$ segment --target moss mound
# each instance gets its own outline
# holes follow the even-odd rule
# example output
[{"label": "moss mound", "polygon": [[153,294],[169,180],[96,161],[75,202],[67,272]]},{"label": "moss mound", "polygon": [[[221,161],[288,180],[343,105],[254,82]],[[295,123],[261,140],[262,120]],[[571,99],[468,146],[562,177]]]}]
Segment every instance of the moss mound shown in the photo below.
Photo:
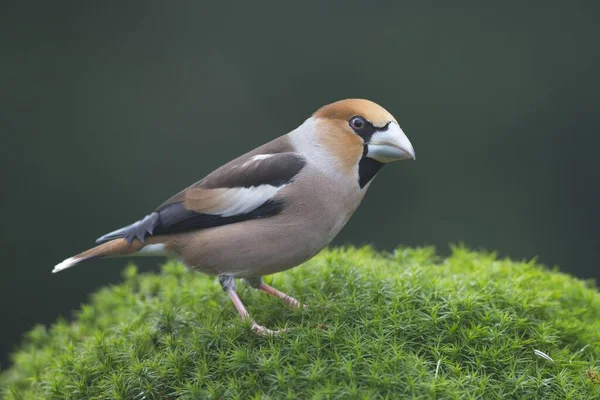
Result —
[{"label": "moss mound", "polygon": [[368,248],[326,250],[303,266],[272,277],[269,282],[311,306],[305,310],[290,310],[278,300],[239,284],[239,293],[257,321],[271,328],[293,328],[286,334],[275,337],[257,336],[239,319],[232,304],[212,278],[188,272],[178,263],[168,263],[160,274],[138,274],[134,267],[126,268],[122,284],[100,290],[76,315],[73,322],[60,321],[48,329],[38,326],[29,333],[21,349],[14,356],[14,365],[3,373],[0,383],[7,399],[148,399],[369,398],[492,399],[500,398],[581,399],[600,398],[600,297],[592,285],[530,263],[499,260],[492,254],[474,253],[457,247],[449,258],[441,261],[430,248],[399,249],[392,254],[379,254]]}]

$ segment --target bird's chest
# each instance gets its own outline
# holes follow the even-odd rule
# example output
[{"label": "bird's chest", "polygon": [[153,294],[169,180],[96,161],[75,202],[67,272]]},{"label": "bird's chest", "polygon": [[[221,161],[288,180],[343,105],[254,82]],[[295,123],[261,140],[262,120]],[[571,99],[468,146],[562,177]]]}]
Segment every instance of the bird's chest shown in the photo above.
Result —
[{"label": "bird's chest", "polygon": [[279,193],[286,202],[286,211],[279,216],[277,226],[286,231],[284,237],[295,237],[294,246],[301,248],[308,254],[313,254],[331,242],[335,236],[339,233],[354,213],[365,195],[366,187],[361,189],[356,175],[333,174],[316,169],[309,165],[301,176],[297,177],[293,183]]},{"label": "bird's chest", "polygon": [[331,178],[327,177],[314,186],[319,190],[319,201],[315,203],[309,212],[315,213],[314,226],[316,231],[321,231],[326,244],[330,243],[341,230],[352,216],[360,204],[366,192],[366,186],[363,190],[358,184],[357,179],[352,179],[348,177],[336,178]]},{"label": "bird's chest", "polygon": [[339,204],[332,213],[335,216],[332,221],[327,237],[327,243],[330,243],[337,235],[350,219],[360,204],[364,196],[364,191],[355,191],[342,192],[339,196],[340,200]]}]

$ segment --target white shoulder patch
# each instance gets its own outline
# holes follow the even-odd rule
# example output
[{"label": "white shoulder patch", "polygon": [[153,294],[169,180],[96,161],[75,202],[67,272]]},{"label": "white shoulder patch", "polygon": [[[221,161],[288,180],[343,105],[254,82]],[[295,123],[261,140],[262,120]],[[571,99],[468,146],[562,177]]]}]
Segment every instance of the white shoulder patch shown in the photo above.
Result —
[{"label": "white shoulder patch", "polygon": [[214,210],[212,213],[225,217],[247,213],[251,212],[273,198],[279,190],[280,190],[287,185],[278,186],[278,187],[267,185],[261,185],[259,186],[244,188],[232,188],[223,193],[218,210]]},{"label": "white shoulder patch", "polygon": [[241,166],[244,167],[245,167],[257,161],[267,159],[273,156],[273,154],[260,154],[252,157]]}]

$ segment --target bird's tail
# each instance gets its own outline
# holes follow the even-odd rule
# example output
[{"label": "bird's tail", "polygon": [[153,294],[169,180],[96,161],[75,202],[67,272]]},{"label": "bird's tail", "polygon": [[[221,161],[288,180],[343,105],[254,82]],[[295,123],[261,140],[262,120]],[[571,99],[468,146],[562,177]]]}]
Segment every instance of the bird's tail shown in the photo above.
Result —
[{"label": "bird's tail", "polygon": [[157,243],[152,244],[147,240],[145,244],[138,241],[133,241],[130,246],[125,239],[121,238],[119,239],[115,239],[99,245],[69,258],[68,258],[55,266],[52,272],[56,273],[73,266],[85,260],[102,257],[108,257],[132,255],[136,253],[147,253],[147,255],[160,255],[165,246]]}]

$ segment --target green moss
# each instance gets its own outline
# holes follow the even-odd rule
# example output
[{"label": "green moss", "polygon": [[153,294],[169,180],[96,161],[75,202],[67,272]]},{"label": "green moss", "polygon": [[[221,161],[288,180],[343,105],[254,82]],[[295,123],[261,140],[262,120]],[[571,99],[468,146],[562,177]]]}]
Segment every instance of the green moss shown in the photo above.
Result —
[{"label": "green moss", "polygon": [[61,320],[48,329],[40,325],[28,333],[22,348],[14,356],[14,365],[1,376],[6,399],[68,398],[79,399],[147,399],[370,398],[493,399],[499,398],[582,399],[600,398],[600,297],[593,285],[531,263],[497,259],[494,255],[471,252],[457,247],[449,258],[441,261],[430,248],[397,250],[394,254],[379,254],[368,248],[326,250],[302,267],[268,278],[269,282],[310,305],[306,310],[289,310],[282,302],[239,284],[239,293],[258,322],[272,328],[292,328],[288,333],[274,337],[257,336],[242,322],[214,279],[187,271],[179,263],[168,263],[160,274],[138,274],[133,266],[125,269],[123,284],[99,290],[71,322]]}]

